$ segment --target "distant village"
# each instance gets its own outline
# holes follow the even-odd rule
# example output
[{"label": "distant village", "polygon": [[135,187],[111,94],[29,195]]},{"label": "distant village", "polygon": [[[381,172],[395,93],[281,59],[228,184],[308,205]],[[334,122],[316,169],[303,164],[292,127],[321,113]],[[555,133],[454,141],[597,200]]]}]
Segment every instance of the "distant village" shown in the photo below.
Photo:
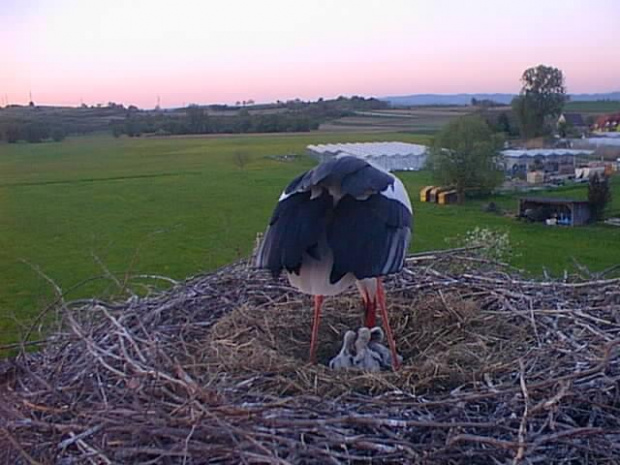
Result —
[{"label": "distant village", "polygon": [[514,147],[509,142],[502,153],[504,158],[506,175],[517,183],[519,179],[531,185],[552,184],[559,184],[569,181],[585,181],[594,174],[602,174],[609,175],[619,169],[620,159],[620,113],[600,116],[593,125],[588,126],[580,113],[561,113],[557,120],[555,136],[550,144],[543,138],[529,141],[522,147]]},{"label": "distant village", "polygon": [[[555,123],[555,130],[552,138],[542,138],[525,141],[507,141],[501,153],[501,167],[505,176],[500,190],[530,192],[572,183],[588,183],[595,175],[602,178],[620,171],[620,113],[599,116],[592,125],[587,125],[580,113],[561,113]],[[320,162],[342,154],[353,155],[367,160],[389,171],[417,171],[426,168],[430,149],[427,145],[391,141],[383,142],[316,144],[307,146],[307,153]],[[592,219],[588,201],[581,200],[537,197],[524,197],[519,199],[519,216],[528,218],[533,221],[544,221],[550,224],[575,226],[588,223]],[[450,186],[426,186],[420,193],[420,201],[442,204],[457,202],[456,191]]]}]

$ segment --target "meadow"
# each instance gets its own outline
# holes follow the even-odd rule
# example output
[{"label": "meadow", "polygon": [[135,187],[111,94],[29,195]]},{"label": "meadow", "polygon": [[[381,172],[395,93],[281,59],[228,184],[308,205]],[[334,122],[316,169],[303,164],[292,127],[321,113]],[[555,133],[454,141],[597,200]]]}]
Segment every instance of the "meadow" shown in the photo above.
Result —
[{"label": "meadow", "polygon": [[[165,276],[178,280],[216,268],[251,253],[257,232],[263,231],[282,188],[297,174],[315,164],[303,151],[310,143],[385,140],[429,143],[429,137],[409,134],[310,134],[115,139],[110,136],[71,138],[59,143],[0,145],[0,344],[17,341],[26,324],[54,297],[50,279],[67,292],[66,299],[117,294],[130,275],[150,274]],[[429,172],[400,174],[410,192],[416,213],[413,252],[454,246],[457,237],[478,226],[509,231],[516,253],[511,264],[538,275],[544,268],[556,274],[574,266],[573,258],[596,271],[620,263],[620,228],[599,225],[568,229],[519,222],[509,216],[484,213],[480,207],[491,199],[472,201],[463,206],[441,206],[419,203],[418,189],[432,182]],[[517,203],[515,196],[505,195],[492,198],[503,208],[515,211]],[[555,195],[585,196],[585,185],[557,191]],[[620,204],[620,184],[617,177],[613,183],[616,209]],[[294,159],[282,160],[277,155],[298,154]]]},{"label": "meadow", "polygon": [[453,119],[473,113],[472,107],[464,106],[437,106],[435,107],[413,107],[406,109],[391,109],[360,111],[356,111],[354,116],[344,117],[321,124],[320,130],[326,132],[359,132],[363,133],[374,132],[391,132],[432,133],[436,132]]},{"label": "meadow", "polygon": [[596,114],[611,113],[620,112],[620,101],[573,101],[567,103],[564,108],[564,111],[571,112],[593,113]]}]

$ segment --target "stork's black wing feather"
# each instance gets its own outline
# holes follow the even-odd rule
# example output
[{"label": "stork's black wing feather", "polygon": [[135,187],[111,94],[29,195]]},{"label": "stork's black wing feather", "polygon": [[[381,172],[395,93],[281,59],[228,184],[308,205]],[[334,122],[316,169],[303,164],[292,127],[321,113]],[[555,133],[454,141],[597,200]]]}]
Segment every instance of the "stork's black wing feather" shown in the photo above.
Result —
[{"label": "stork's black wing feather", "polygon": [[[345,156],[331,159],[296,177],[287,187],[281,197],[272,217],[257,256],[256,265],[261,268],[267,268],[276,276],[282,269],[299,274],[304,252],[318,260],[318,241],[325,236],[334,258],[330,279],[332,283],[339,281],[346,273],[352,273],[359,279],[385,275],[397,272],[402,268],[411,235],[412,212],[410,202],[403,185],[392,175],[356,157]],[[339,200],[335,205],[329,189],[334,190]]]},{"label": "stork's black wing feather", "polygon": [[368,194],[370,192],[380,192],[393,182],[393,176],[372,166],[364,160],[350,156],[344,156],[331,159],[304,173],[295,178],[285,189],[285,195],[309,190],[314,186],[339,185],[343,194],[348,194],[355,197]]},{"label": "stork's black wing feather", "polygon": [[323,163],[308,172],[307,181],[307,187],[318,185],[326,181],[337,184],[346,176],[356,172],[369,165],[364,160],[351,156],[335,157]]},{"label": "stork's black wing feather", "polygon": [[403,203],[376,193],[365,200],[359,200],[347,195],[339,202],[334,211],[333,219],[328,226],[327,235],[328,243],[334,254],[334,263],[330,279],[333,284],[341,279],[347,272],[351,272],[359,279],[392,274],[402,269],[411,235],[412,214]]},{"label": "stork's black wing feather", "polygon": [[302,257],[304,252],[318,259],[317,252],[317,247],[320,236],[325,232],[328,212],[332,207],[331,197],[325,192],[317,198],[311,199],[311,192],[301,192],[288,196],[279,202],[273,214],[257,255],[256,264],[259,268],[269,269],[275,277],[284,269],[290,272],[298,273],[302,262]]},{"label": "stork's black wing feather", "polygon": [[394,179],[391,175],[376,168],[366,163],[367,165],[356,171],[346,174],[342,179],[340,185],[343,195],[347,194],[356,197],[367,195],[370,193],[377,193],[386,189],[389,185],[394,183]]}]

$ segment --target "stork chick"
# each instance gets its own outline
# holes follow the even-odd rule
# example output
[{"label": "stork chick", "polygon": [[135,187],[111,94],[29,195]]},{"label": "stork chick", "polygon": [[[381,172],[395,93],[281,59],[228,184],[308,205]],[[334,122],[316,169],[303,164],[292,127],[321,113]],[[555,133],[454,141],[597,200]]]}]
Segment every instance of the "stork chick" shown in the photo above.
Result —
[{"label": "stork chick", "polygon": [[354,347],[356,336],[355,331],[348,330],[344,335],[342,347],[338,355],[330,361],[329,366],[332,369],[348,369],[353,367],[353,353],[355,349]]},{"label": "stork chick", "polygon": [[[368,348],[372,351],[379,355],[382,367],[388,368],[392,366],[392,355],[390,350],[382,344],[384,339],[384,334],[383,330],[379,327],[375,327],[370,330],[370,341],[368,344]],[[401,364],[403,359],[399,354],[397,354],[398,364]]]},{"label": "stork chick", "polygon": [[362,327],[358,329],[357,339],[355,342],[355,347],[356,353],[353,359],[354,366],[365,371],[377,372],[381,370],[381,355],[369,349],[369,345],[371,338],[370,330],[366,327]]}]

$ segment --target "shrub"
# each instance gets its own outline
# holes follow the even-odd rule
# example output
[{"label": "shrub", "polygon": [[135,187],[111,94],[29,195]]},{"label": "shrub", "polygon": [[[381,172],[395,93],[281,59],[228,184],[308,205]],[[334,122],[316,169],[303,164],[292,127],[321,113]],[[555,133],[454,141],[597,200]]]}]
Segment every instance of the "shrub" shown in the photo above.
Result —
[{"label": "shrub", "polygon": [[64,129],[60,128],[56,128],[52,131],[51,135],[52,139],[56,142],[60,142],[64,140],[66,136]]},{"label": "shrub", "polygon": [[599,177],[598,174],[594,174],[589,180],[588,191],[588,199],[593,220],[596,221],[603,219],[605,210],[608,204],[611,200],[611,193],[608,178],[604,175]]},{"label": "shrub", "polygon": [[450,242],[456,242],[457,247],[479,247],[477,254],[483,258],[499,262],[506,262],[516,255],[513,249],[508,232],[486,228],[477,227],[472,230],[467,231],[464,236],[460,237],[449,239]]}]

